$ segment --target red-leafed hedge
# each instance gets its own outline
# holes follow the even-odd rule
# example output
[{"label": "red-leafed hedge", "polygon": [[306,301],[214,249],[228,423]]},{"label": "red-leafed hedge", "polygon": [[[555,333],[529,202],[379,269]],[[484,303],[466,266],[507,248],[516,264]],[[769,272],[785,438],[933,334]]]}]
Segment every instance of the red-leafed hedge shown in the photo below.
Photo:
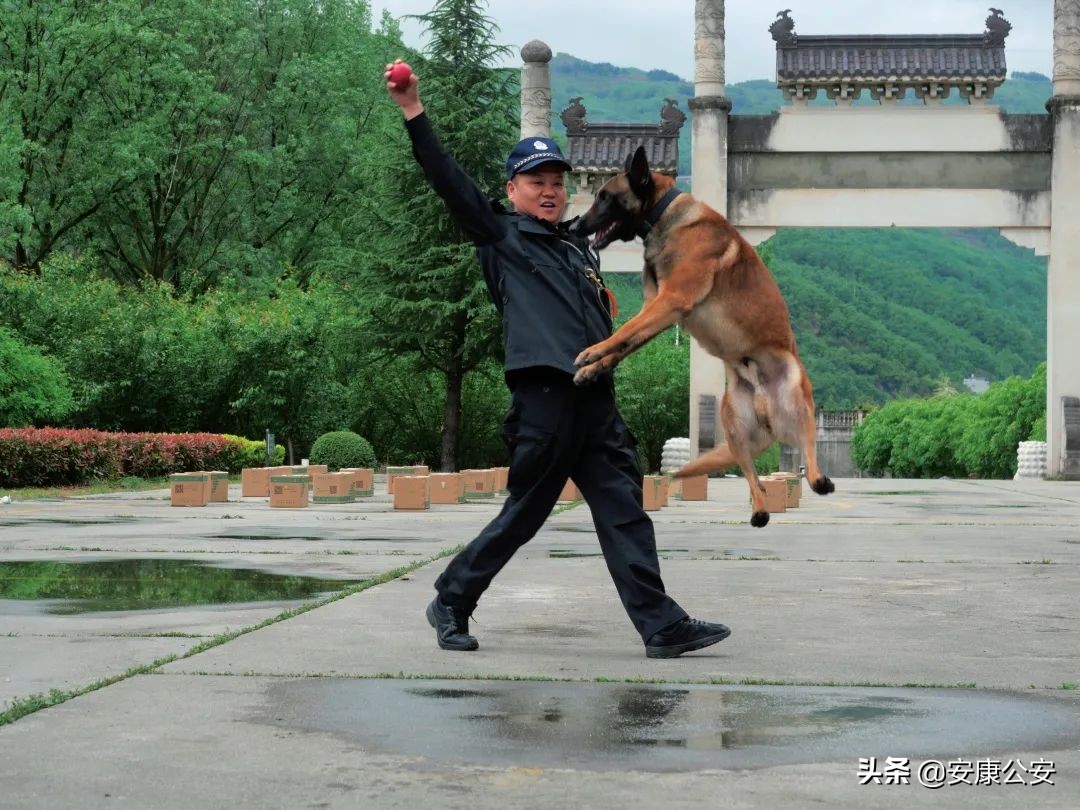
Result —
[{"label": "red-leafed hedge", "polygon": [[214,434],[111,433],[93,430],[77,430],[46,428],[4,429],[0,430],[0,487],[76,485],[99,479],[112,479],[126,476],[159,477],[178,472],[204,470],[238,471],[244,465],[246,440]]}]

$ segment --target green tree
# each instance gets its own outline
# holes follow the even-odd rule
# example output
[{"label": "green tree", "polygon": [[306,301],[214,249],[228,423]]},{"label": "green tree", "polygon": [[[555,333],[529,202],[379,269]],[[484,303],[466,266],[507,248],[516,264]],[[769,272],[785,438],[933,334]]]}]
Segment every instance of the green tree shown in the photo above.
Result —
[{"label": "green tree", "polygon": [[40,422],[55,422],[64,418],[73,406],[72,395],[65,374],[56,360],[25,344],[9,329],[0,326],[0,427],[21,427]]},{"label": "green tree", "polygon": [[616,394],[620,412],[639,442],[638,450],[647,471],[659,471],[664,443],[671,437],[689,436],[689,336],[676,328],[664,332],[619,365],[615,374]]},{"label": "green tree", "polygon": [[236,362],[226,387],[233,397],[230,407],[244,435],[260,435],[265,428],[270,428],[286,441],[290,463],[296,463],[298,451],[305,451],[319,435],[342,425],[346,411],[347,390],[338,367],[340,357],[333,349],[346,343],[356,346],[363,343],[351,333],[353,318],[341,308],[331,290],[323,286],[301,291],[293,281],[280,284],[274,298],[260,307],[243,310],[243,298],[235,299],[221,311],[226,321],[219,320],[219,326],[229,329]]},{"label": "green tree", "polygon": [[0,20],[0,123],[15,126],[0,141],[0,171],[7,173],[0,186],[5,195],[0,204],[0,231],[12,263],[19,268],[36,268],[58,246],[73,238],[113,195],[128,187],[137,169],[137,125],[110,105],[107,90],[124,71],[142,39],[147,11],[123,0],[102,0],[98,2],[5,2]]},{"label": "green tree", "polygon": [[133,70],[140,80],[125,82],[119,96],[129,117],[138,121],[144,135],[139,151],[145,167],[132,184],[110,198],[94,243],[120,278],[136,280],[147,277],[164,280],[178,288],[200,292],[229,275],[272,279],[288,267],[304,286],[322,261],[351,262],[350,254],[341,256],[343,221],[351,204],[364,191],[359,172],[370,151],[372,112],[383,95],[378,73],[389,52],[388,37],[372,33],[368,4],[351,0],[261,0],[185,0],[155,4],[149,14],[157,47],[141,51]]},{"label": "green tree", "polygon": [[272,280],[290,267],[304,284],[321,263],[353,264],[354,250],[343,246],[344,221],[364,188],[363,167],[378,133],[372,129],[384,96],[379,70],[399,36],[390,22],[372,32],[370,9],[364,0],[175,0],[135,4],[122,0],[7,4],[0,22],[0,195],[0,244],[16,267],[35,269],[56,249],[90,250],[104,259],[103,270],[124,281],[163,280],[177,289],[199,293],[230,275]]},{"label": "green tree", "polygon": [[[388,122],[385,138],[390,147],[370,163],[370,191],[360,201],[368,220],[378,224],[380,234],[365,233],[364,261],[354,286],[365,305],[375,342],[389,354],[414,358],[417,369],[437,371],[445,378],[441,435],[441,467],[446,470],[458,469],[462,416],[462,397],[466,376],[498,352],[498,324],[472,246],[465,241],[440,200],[431,192],[413,159],[400,120]],[[439,0],[430,13],[418,16],[430,37],[425,59],[415,67],[421,78],[424,101],[448,149],[482,188],[499,197],[505,181],[504,159],[516,138],[518,102],[516,73],[491,67],[508,49],[495,43],[496,25],[480,11],[484,4],[475,0]]]},{"label": "green tree", "polygon": [[94,262],[57,253],[41,265],[39,276],[0,271],[0,321],[14,328],[26,341],[43,347],[61,362],[70,377],[75,404],[67,419],[70,424],[106,429],[182,431],[232,428],[223,422],[228,412],[217,405],[234,357],[229,345],[214,339],[203,310],[175,298],[171,287],[152,280],[139,285],[121,285],[96,275]]}]

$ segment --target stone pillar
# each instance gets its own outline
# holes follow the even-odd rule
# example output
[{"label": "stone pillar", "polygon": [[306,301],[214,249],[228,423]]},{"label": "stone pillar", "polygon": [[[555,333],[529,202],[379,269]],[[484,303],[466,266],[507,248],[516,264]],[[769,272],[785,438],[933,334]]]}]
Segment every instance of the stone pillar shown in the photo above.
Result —
[{"label": "stone pillar", "polygon": [[1053,96],[1047,104],[1054,121],[1051,200],[1052,212],[1048,269],[1047,352],[1048,369],[1047,402],[1047,459],[1049,476],[1059,476],[1065,472],[1066,440],[1063,398],[1080,396],[1080,364],[1077,360],[1077,348],[1080,344],[1080,243],[1075,236],[1080,217],[1080,0],[1054,0],[1054,39]]},{"label": "stone pillar", "polygon": [[551,85],[549,64],[552,57],[552,50],[540,40],[532,40],[521,48],[521,55],[524,64],[521,73],[521,95],[520,138],[524,139],[532,136],[550,137],[551,105]]},{"label": "stone pillar", "polygon": [[[692,194],[724,215],[727,210],[727,149],[728,117],[732,104],[725,96],[725,63],[724,0],[695,0],[695,96],[689,103],[692,115]],[[690,372],[690,422],[691,456],[696,457],[699,453],[723,442],[723,435],[720,423],[719,404],[725,389],[725,363],[706,352],[695,340],[691,339]],[[705,416],[705,430],[712,423],[714,435],[702,435],[702,416]]]}]

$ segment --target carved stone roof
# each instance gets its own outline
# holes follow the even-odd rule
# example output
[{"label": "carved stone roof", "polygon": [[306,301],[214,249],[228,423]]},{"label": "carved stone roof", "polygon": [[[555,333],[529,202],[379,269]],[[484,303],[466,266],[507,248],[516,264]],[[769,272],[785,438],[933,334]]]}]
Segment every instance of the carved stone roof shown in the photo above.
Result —
[{"label": "carved stone roof", "polygon": [[655,170],[674,175],[678,170],[678,137],[686,118],[674,99],[666,99],[660,112],[660,124],[631,123],[587,122],[582,97],[577,97],[561,112],[561,119],[566,127],[568,144],[565,156],[576,171],[606,174],[622,171],[626,158],[640,145],[645,147],[650,167]]},{"label": "carved stone roof", "polygon": [[814,97],[819,90],[825,90],[830,98],[850,99],[856,97],[866,88],[875,99],[892,100],[903,97],[910,88],[921,98],[942,99],[953,89],[972,99],[989,98],[1006,77],[1004,41],[1011,27],[999,9],[992,9],[982,34],[914,35],[805,36],[796,33],[788,11],[781,11],[769,30],[777,44],[777,84],[789,98],[800,100]]}]

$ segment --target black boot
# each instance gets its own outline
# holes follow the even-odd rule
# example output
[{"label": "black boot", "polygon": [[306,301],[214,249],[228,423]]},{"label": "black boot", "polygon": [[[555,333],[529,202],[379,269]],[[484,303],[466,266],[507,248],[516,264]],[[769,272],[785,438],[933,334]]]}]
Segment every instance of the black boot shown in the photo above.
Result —
[{"label": "black boot", "polygon": [[436,629],[437,640],[439,647],[445,650],[464,651],[473,651],[478,649],[478,642],[476,638],[469,634],[469,618],[471,611],[467,609],[444,604],[438,596],[427,607],[426,615],[430,625]]},{"label": "black boot", "polygon": [[723,624],[706,622],[701,620],[685,617],[674,624],[652,635],[646,643],[646,654],[648,658],[671,658],[679,656],[686,652],[700,649],[719,642],[731,635],[730,629]]}]

